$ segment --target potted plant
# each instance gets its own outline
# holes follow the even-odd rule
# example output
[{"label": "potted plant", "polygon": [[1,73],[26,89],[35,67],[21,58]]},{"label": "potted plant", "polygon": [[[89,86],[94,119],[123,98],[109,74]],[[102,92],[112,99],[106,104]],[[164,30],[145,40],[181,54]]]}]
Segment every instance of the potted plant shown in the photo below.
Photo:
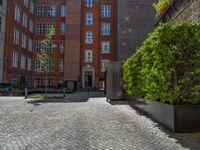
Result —
[{"label": "potted plant", "polygon": [[128,96],[136,96],[141,98],[136,98],[130,103],[134,106],[148,114],[151,117],[160,123],[164,125],[173,131],[179,132],[196,130],[200,131],[200,119],[198,115],[200,112],[200,50],[200,24],[196,23],[184,23],[178,25],[162,24],[156,28],[154,32],[150,34],[149,38],[145,41],[135,54],[124,63],[123,70],[124,89]]},{"label": "potted plant", "polygon": [[167,11],[170,7],[174,1],[175,0],[159,0],[159,2],[158,3],[154,3],[154,5],[156,12],[156,17],[162,17]]}]

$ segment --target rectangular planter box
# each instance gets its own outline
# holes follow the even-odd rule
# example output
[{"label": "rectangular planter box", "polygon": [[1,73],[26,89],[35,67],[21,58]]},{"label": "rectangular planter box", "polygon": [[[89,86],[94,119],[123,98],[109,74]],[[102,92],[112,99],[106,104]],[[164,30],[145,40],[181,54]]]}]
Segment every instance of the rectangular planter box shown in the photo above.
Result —
[{"label": "rectangular planter box", "polygon": [[139,98],[135,98],[131,97],[133,98],[127,98],[128,101],[130,105],[141,111],[151,118],[156,121],[160,124],[164,126],[174,132],[193,132],[200,131],[200,116],[199,118],[200,112],[200,105],[174,105],[164,104],[159,102],[146,100]]}]

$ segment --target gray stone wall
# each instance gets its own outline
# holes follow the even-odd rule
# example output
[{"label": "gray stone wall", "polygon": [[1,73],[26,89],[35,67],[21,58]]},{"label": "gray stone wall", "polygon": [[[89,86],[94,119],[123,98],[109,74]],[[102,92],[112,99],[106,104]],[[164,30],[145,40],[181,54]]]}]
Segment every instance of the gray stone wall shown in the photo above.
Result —
[{"label": "gray stone wall", "polygon": [[4,54],[4,48],[5,34],[5,30],[6,14],[6,0],[3,0],[3,6],[0,5],[0,16],[2,19],[2,23],[0,35],[0,83],[2,83],[3,79],[3,70]]},{"label": "gray stone wall", "polygon": [[189,0],[187,4],[186,2],[179,11],[172,17],[171,22],[171,23],[176,24],[183,22],[191,22],[196,21],[200,22],[200,0]]},{"label": "gray stone wall", "polygon": [[117,32],[117,57],[118,61],[123,61],[134,54],[136,50],[136,49],[140,47],[142,42],[148,37],[148,33],[152,31],[154,28],[155,22],[154,15],[155,17],[155,12],[153,6],[152,6],[155,0],[117,0],[117,21],[118,25]]}]

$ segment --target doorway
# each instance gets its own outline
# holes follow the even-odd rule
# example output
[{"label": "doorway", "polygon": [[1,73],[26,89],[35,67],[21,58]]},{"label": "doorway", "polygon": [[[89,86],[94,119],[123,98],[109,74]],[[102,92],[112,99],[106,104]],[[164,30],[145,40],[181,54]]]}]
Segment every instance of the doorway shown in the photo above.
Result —
[{"label": "doorway", "polygon": [[93,86],[93,75],[92,71],[85,71],[84,77],[85,79],[85,88],[92,88]]}]

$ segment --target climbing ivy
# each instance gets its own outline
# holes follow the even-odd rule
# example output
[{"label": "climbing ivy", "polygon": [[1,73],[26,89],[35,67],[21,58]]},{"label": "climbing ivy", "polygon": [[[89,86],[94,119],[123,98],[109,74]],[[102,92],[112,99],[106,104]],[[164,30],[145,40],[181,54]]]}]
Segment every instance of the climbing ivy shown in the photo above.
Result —
[{"label": "climbing ivy", "polygon": [[155,29],[153,33],[151,33],[149,37],[142,45],[133,56],[128,59],[124,64],[123,68],[124,88],[127,94],[128,95],[137,96],[141,96],[147,99],[152,100],[156,100],[160,101],[164,103],[177,104],[200,104],[200,24],[196,23],[189,24],[187,23],[176,25],[162,24]]}]

